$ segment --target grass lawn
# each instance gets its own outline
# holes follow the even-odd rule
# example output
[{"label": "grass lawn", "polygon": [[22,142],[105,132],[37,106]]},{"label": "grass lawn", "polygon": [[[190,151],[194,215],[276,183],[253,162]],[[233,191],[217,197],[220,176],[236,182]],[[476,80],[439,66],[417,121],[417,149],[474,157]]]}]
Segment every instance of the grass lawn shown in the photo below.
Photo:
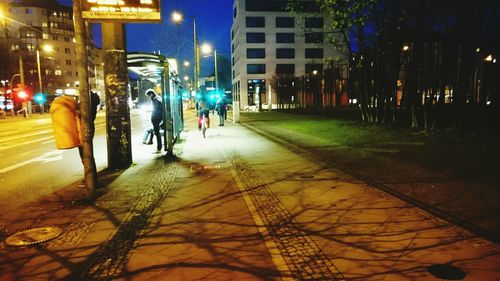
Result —
[{"label": "grass lawn", "polygon": [[278,112],[241,113],[241,122],[249,125],[313,152],[327,162],[334,166],[387,186],[399,192],[438,208],[444,212],[460,218],[500,235],[500,144],[499,139],[467,138],[458,138],[448,135],[426,134],[405,129],[366,125],[354,120],[331,118],[327,117]]}]

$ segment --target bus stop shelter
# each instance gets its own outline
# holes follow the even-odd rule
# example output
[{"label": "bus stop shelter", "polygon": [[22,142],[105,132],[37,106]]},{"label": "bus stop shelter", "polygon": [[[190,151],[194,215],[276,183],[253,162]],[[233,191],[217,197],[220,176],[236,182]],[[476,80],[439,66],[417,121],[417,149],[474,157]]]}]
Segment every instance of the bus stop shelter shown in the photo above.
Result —
[{"label": "bus stop shelter", "polygon": [[176,61],[173,59],[169,59],[161,55],[145,53],[128,53],[127,60],[129,74],[137,79],[139,85],[143,85],[138,87],[138,101],[145,101],[145,92],[153,90],[157,95],[161,96],[164,113],[163,118],[164,129],[163,142],[164,149],[168,155],[173,155],[173,147],[179,138],[184,124],[183,115],[182,96],[179,87],[179,81],[177,76]]}]

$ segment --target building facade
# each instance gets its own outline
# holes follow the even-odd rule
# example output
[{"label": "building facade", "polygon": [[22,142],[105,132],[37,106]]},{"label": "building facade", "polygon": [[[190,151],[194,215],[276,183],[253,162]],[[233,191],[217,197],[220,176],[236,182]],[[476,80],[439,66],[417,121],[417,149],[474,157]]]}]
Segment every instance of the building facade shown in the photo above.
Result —
[{"label": "building facade", "polygon": [[[25,85],[34,92],[41,90],[38,73],[38,66],[40,69],[43,92],[48,94],[75,93],[79,82],[76,61],[76,46],[72,12],[72,8],[58,4],[56,0],[13,0],[2,4],[2,22],[0,36],[0,42],[8,51],[8,55],[12,57],[4,68],[2,80],[20,73],[22,68]],[[94,46],[89,39],[89,76],[93,85],[100,85],[96,78],[102,70],[102,50]],[[20,84],[20,78],[13,78],[13,85]]]},{"label": "building facade", "polygon": [[[310,1],[303,1],[302,10],[298,13],[292,15],[286,8],[288,1],[280,0],[235,0],[233,7],[233,23],[231,31],[232,55],[232,84],[233,100],[239,102],[240,108],[244,110],[251,108],[275,107],[278,100],[277,90],[284,80],[291,81],[288,86],[295,87],[294,80],[305,75],[321,75],[325,69],[334,63],[345,62],[346,58],[330,44],[325,32],[329,20],[321,14],[319,8]],[[290,102],[294,103],[294,97],[292,93]]]}]

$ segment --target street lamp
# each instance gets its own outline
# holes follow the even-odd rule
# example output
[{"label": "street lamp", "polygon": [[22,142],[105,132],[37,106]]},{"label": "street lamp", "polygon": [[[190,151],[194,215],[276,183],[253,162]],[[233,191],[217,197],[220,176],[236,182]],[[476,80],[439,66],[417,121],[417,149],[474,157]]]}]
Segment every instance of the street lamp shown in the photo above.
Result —
[{"label": "street lamp", "polygon": [[[199,86],[199,82],[200,64],[199,51],[197,39],[196,26],[196,19],[193,15],[193,17],[191,17],[193,21],[193,34],[194,56],[194,61],[195,65],[194,70],[194,91],[198,92],[197,91]],[[171,13],[171,18],[174,23],[178,25],[182,22],[184,18],[182,13],[177,11],[175,11]]]},{"label": "street lamp", "polygon": [[172,19],[175,22],[173,23],[180,24],[183,20],[183,16],[180,12],[176,11],[173,11],[171,15]]},{"label": "street lamp", "polygon": [[[219,87],[218,84],[218,76],[217,58],[217,52],[215,48],[214,49],[214,62],[215,80],[215,88],[217,93]],[[212,51],[212,46],[206,43],[205,43],[199,48],[201,48],[201,52],[206,55],[209,55]]]},{"label": "street lamp", "polygon": [[[39,92],[42,93],[43,93],[42,79],[41,70],[40,55],[40,51],[38,47],[36,50],[37,67],[39,83]],[[44,44],[46,45],[42,45],[42,50],[49,53],[53,51],[53,47],[50,45]]]}]

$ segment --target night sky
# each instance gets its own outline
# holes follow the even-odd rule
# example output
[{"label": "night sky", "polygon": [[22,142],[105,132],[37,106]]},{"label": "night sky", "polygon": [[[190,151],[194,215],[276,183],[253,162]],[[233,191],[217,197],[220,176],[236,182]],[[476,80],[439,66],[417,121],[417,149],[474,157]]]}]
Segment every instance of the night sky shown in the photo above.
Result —
[{"label": "night sky", "polygon": [[[126,25],[127,47],[127,51],[132,52],[158,52],[169,57],[178,57],[180,61],[187,60],[193,62],[193,22],[190,17],[195,16],[198,39],[200,43],[207,42],[214,46],[217,50],[218,55],[230,58],[230,29],[232,22],[232,10],[233,0],[162,0],[162,24],[145,24],[139,23]],[[175,10],[182,12],[185,16],[184,22],[177,27],[170,19],[170,14]],[[202,75],[205,75],[213,66],[213,57],[201,58]],[[73,2],[70,0],[57,0],[61,3],[69,6]],[[100,35],[96,31],[95,40],[100,44]]]}]

